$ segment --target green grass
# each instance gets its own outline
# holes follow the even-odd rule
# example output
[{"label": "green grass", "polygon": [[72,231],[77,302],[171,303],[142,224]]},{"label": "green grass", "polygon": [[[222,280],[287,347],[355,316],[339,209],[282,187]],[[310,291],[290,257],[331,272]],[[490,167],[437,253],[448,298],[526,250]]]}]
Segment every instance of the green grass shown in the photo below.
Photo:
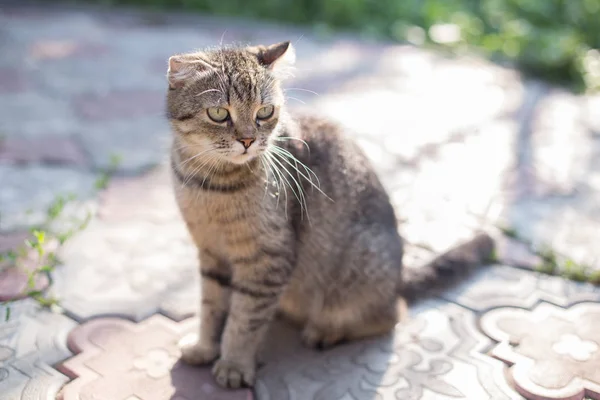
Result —
[{"label": "green grass", "polygon": [[521,236],[516,229],[508,227],[500,226],[499,228],[505,236],[522,242],[528,245],[536,255],[540,258],[541,262],[535,269],[539,272],[551,275],[557,275],[572,280],[582,282],[588,282],[596,285],[600,285],[600,270],[596,270],[587,265],[575,261],[563,255],[559,254],[550,246],[541,246],[538,248],[533,248],[532,244]]},{"label": "green grass", "polygon": [[[255,1],[237,0],[86,0],[99,3],[139,5],[156,9],[181,9],[221,15],[238,16],[311,25],[319,32],[327,32],[339,28],[355,30],[370,36],[401,41],[411,41],[417,44],[427,43],[442,46],[456,52],[475,51],[493,59],[512,61],[524,71],[552,82],[565,84],[577,91],[592,91],[600,89],[600,27],[598,16],[600,12],[600,0],[343,0],[259,0]],[[459,37],[446,43],[441,43],[435,34],[441,24],[450,24],[460,31]]]}]

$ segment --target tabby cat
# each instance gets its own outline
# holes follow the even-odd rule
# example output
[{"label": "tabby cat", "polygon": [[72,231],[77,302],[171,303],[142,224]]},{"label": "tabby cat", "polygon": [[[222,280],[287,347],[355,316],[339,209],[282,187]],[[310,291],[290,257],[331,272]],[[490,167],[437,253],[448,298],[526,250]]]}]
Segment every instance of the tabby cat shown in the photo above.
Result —
[{"label": "tabby cat", "polygon": [[392,330],[399,318],[398,299],[410,299],[483,262],[492,253],[493,241],[485,233],[418,269],[402,269],[403,244],[398,232],[394,209],[372,166],[354,142],[347,137],[339,126],[316,117],[287,114],[281,83],[294,61],[294,50],[288,41],[270,46],[223,48],[172,56],[169,60],[167,111],[174,135],[171,156],[175,195],[182,214],[199,252],[201,283],[200,329],[198,342],[182,348],[182,360],[192,364],[214,363],[213,374],[219,386],[234,388],[254,385],[256,357],[270,322],[278,311],[303,327],[302,338],[306,346],[323,348],[340,342],[383,334]]}]

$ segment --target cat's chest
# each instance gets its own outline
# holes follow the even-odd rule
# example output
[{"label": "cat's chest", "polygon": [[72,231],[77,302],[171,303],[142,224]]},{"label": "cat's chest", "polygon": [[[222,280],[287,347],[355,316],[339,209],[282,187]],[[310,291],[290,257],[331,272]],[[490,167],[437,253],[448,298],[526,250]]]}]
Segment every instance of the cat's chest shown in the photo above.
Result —
[{"label": "cat's chest", "polygon": [[276,200],[267,192],[255,190],[250,190],[240,193],[226,194],[206,192],[199,192],[189,191],[182,193],[179,200],[180,206],[186,220],[209,227],[214,230],[218,230],[234,222],[243,223],[252,223],[263,218],[267,214],[272,212],[272,208],[276,206]]}]

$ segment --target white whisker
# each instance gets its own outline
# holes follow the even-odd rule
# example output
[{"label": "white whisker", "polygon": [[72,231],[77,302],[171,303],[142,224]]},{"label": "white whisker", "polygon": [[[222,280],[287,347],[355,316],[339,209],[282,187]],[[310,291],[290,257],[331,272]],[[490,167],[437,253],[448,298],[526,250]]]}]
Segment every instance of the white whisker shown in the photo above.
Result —
[{"label": "white whisker", "polygon": [[286,91],[292,91],[290,90],[302,91],[311,93],[317,96],[321,96],[316,92],[311,90],[300,88],[287,88],[283,90]]},{"label": "white whisker", "polygon": [[306,104],[305,102],[297,98],[290,96],[286,96],[286,98],[298,101],[299,102],[302,104]]}]

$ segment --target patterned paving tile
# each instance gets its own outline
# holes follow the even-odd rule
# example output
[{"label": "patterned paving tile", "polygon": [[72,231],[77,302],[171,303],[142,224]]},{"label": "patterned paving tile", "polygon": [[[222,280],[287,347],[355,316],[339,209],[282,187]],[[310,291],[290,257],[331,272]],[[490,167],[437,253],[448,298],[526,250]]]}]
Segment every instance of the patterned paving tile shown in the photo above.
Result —
[{"label": "patterned paving tile", "polygon": [[40,311],[32,301],[21,301],[9,304],[10,314],[6,320],[6,305],[0,305],[0,382],[0,399],[5,400],[50,400],[54,399],[58,391],[68,378],[50,367],[71,355],[66,346],[66,333],[76,325],[73,321],[61,315],[45,311]]},{"label": "patterned paving tile", "polygon": [[[24,298],[29,291],[40,291],[45,289],[49,283],[48,276],[36,274],[34,281],[33,287],[29,289],[29,275],[26,269],[22,267],[18,268],[13,266],[6,269],[7,270],[0,271],[0,301],[5,301]],[[32,272],[35,268],[27,268]]]},{"label": "patterned paving tile", "polygon": [[483,331],[499,343],[489,352],[509,366],[509,374],[519,392],[528,399],[554,399],[558,400],[591,398],[600,400],[600,303],[581,303],[565,309],[546,303],[542,303],[530,310],[502,307],[489,312],[483,316],[481,323]]},{"label": "patterned paving tile", "polygon": [[343,345],[324,352],[309,351],[301,347],[297,331],[282,323],[278,324],[271,333],[265,359],[267,364],[259,370],[255,393],[258,400],[284,400],[303,399],[320,400],[343,399],[369,400],[374,399],[390,400],[435,399],[517,399],[521,397],[508,386],[503,376],[503,367],[498,361],[481,353],[492,342],[477,330],[475,315],[459,306],[430,301],[414,311],[413,319],[397,326],[394,333],[382,338]]},{"label": "patterned paving tile", "polygon": [[75,236],[60,250],[59,256],[63,264],[57,269],[53,289],[65,309],[78,320],[87,319],[97,315],[124,315],[137,321],[160,311],[177,320],[193,315],[198,307],[198,269],[197,252],[181,219],[172,192],[167,169],[158,168],[140,177],[114,179],[102,196],[98,218],[93,220],[86,229]]},{"label": "patterned paving tile", "polygon": [[61,364],[58,369],[75,379],[64,386],[58,398],[62,400],[82,400],[86,399],[105,400],[127,399],[160,400],[252,400],[251,390],[245,389],[233,391],[221,389],[214,383],[209,367],[201,368],[185,365],[178,360],[180,356],[178,342],[189,333],[197,329],[195,322],[191,320],[176,323],[162,316],[154,316],[138,324],[115,318],[103,318],[89,321],[73,330],[68,336],[69,346],[77,355]]},{"label": "patterned paving tile", "polygon": [[479,312],[489,310],[496,307],[509,306],[524,308],[530,308],[542,300],[564,307],[579,302],[587,301],[600,302],[600,287],[591,284],[574,282],[557,277],[501,265],[497,265],[479,270],[470,280],[460,284],[450,290],[439,294],[443,298]]}]

